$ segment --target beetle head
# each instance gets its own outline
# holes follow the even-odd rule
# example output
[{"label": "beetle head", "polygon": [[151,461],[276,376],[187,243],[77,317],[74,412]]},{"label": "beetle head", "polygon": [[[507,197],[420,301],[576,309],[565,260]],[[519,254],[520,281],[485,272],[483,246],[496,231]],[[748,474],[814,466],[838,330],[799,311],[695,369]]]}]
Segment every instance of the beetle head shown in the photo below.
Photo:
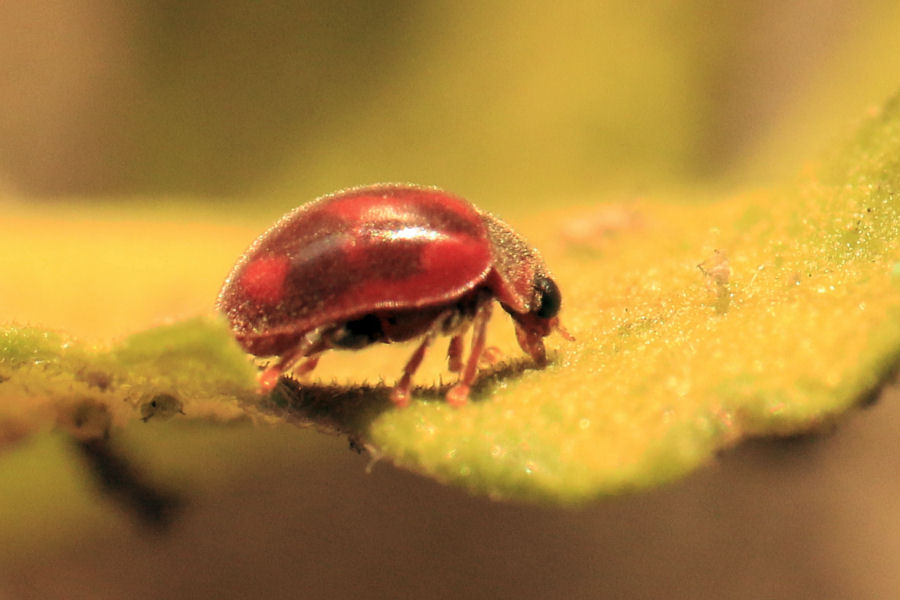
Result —
[{"label": "beetle head", "polygon": [[569,342],[574,339],[560,324],[558,314],[561,307],[561,293],[555,282],[540,269],[533,279],[533,291],[528,312],[521,313],[507,310],[515,322],[517,339],[523,350],[530,354],[538,365],[543,366],[547,363],[546,353],[542,339],[555,330],[560,332]]},{"label": "beetle head", "polygon": [[520,346],[540,365],[546,364],[546,355],[542,339],[556,329],[568,340],[573,339],[560,324],[558,314],[561,307],[561,294],[559,288],[550,276],[540,254],[505,222],[485,212],[482,217],[492,246],[493,270],[488,279],[488,284],[497,300],[515,322],[517,336]]}]

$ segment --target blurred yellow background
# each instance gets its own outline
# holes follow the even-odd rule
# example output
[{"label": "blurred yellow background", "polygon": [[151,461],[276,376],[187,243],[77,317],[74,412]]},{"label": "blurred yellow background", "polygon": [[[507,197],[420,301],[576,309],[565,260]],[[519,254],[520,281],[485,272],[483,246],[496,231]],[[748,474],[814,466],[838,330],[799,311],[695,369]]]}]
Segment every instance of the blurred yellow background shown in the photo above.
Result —
[{"label": "blurred yellow background", "polygon": [[[900,85],[900,3],[883,0],[758,1],[460,2],[140,2],[41,0],[0,5],[0,322],[31,322],[103,341],[168,320],[211,311],[221,280],[245,246],[282,212],[326,192],[376,181],[410,181],[444,187],[516,222],[528,209],[677,193],[679,200],[727,186],[754,187],[792,177]],[[833,439],[792,447],[749,447],[731,455],[725,464],[657,492],[569,512],[496,504],[382,465],[366,476],[364,459],[345,451],[346,441],[296,429],[255,430],[170,421],[126,430],[123,447],[149,476],[189,491],[193,505],[170,537],[148,537],[94,489],[64,440],[47,435],[0,459],[0,596],[88,598],[145,597],[346,597],[554,597],[783,598],[836,596],[882,598],[896,590],[896,478],[879,482],[895,436],[884,402]]]},{"label": "blurred yellow background", "polygon": [[0,177],[17,196],[102,196],[281,197],[284,207],[346,186],[382,181],[411,181],[442,186],[493,208],[526,200],[553,201],[616,189],[643,190],[658,184],[724,177],[752,178],[790,175],[868,106],[881,104],[900,78],[899,6],[887,0],[791,2],[634,1],[586,2],[272,2],[219,1],[132,3],[56,0],[0,5]]},{"label": "blurred yellow background", "polygon": [[383,181],[407,181],[443,187],[515,222],[527,207],[630,199],[678,190],[699,198],[705,186],[759,185],[794,176],[831,141],[851,130],[856,119],[891,94],[900,77],[900,5],[884,0],[798,2],[563,2],[350,3],[306,2],[249,3],[240,1],[139,3],[54,1],[0,4],[0,195],[3,199],[0,319],[59,328],[89,339],[120,336],[166,320],[210,311],[219,285],[236,256],[281,213],[319,195],[350,186]]}]

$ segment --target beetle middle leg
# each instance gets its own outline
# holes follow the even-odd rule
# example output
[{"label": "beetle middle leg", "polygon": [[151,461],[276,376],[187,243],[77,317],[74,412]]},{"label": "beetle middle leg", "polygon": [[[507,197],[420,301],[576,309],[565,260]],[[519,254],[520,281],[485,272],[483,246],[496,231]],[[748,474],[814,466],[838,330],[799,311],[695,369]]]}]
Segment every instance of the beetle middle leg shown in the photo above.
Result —
[{"label": "beetle middle leg", "polygon": [[458,302],[455,310],[445,324],[444,333],[452,336],[449,343],[447,353],[449,371],[455,373],[461,373],[465,365],[463,358],[464,346],[464,338],[480,308],[486,303],[490,303],[492,297],[482,289]]},{"label": "beetle middle leg", "polygon": [[474,320],[472,343],[469,357],[459,382],[452,387],[446,394],[447,402],[453,406],[463,406],[467,401],[471,385],[476,377],[478,364],[486,344],[486,333],[487,325],[491,315],[492,302],[486,302],[479,306]]}]

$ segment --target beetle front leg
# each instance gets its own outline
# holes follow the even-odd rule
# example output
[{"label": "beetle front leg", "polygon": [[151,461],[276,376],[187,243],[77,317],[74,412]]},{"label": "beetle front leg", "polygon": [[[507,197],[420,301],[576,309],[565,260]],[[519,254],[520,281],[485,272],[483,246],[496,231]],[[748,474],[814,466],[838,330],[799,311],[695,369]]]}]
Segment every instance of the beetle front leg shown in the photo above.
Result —
[{"label": "beetle front leg", "polygon": [[531,356],[538,367],[542,368],[546,366],[547,362],[546,352],[541,333],[527,329],[517,321],[515,325],[517,339],[521,348]]}]

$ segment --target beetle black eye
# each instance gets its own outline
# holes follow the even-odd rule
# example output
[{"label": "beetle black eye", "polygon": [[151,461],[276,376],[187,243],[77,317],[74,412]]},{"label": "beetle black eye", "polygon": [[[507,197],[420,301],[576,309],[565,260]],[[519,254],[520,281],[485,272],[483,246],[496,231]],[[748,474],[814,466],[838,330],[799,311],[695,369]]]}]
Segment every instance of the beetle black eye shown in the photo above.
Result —
[{"label": "beetle black eye", "polygon": [[535,280],[535,288],[539,295],[539,303],[537,308],[534,312],[537,316],[546,319],[556,316],[560,309],[561,305],[561,294],[559,289],[553,280],[547,277],[539,276]]}]

